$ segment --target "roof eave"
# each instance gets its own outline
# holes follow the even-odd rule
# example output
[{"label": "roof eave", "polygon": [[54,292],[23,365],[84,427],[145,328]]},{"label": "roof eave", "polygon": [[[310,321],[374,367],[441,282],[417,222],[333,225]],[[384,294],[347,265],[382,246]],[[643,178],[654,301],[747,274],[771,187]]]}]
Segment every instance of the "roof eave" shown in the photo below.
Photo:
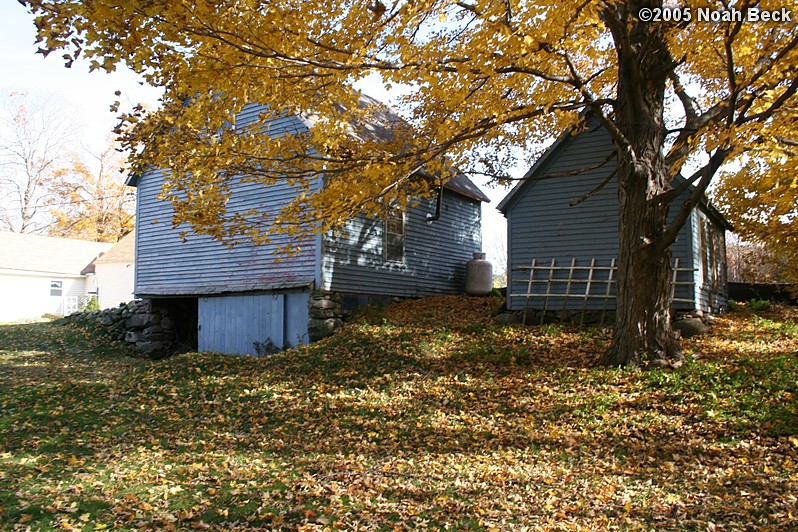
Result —
[{"label": "roof eave", "polygon": [[126,178],[125,183],[125,185],[128,186],[133,187],[137,187],[140,180],[140,175],[137,173],[132,173]]},{"label": "roof eave", "polygon": [[501,212],[506,215],[510,204],[516,197],[532,180],[531,178],[551,156],[567,139],[572,138],[571,132],[574,127],[570,127],[565,130],[545,152],[541,155],[533,165],[510,191],[501,201],[496,208]]}]

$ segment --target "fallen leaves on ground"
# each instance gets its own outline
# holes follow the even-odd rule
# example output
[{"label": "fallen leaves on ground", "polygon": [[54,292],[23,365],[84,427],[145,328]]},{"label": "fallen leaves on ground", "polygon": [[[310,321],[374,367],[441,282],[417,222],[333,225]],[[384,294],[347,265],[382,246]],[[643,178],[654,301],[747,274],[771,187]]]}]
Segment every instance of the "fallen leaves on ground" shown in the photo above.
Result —
[{"label": "fallen leaves on ground", "polygon": [[458,530],[791,529],[798,527],[796,484],[798,477],[798,313],[795,309],[734,313],[718,318],[711,335],[685,344],[702,358],[679,369],[647,372],[593,368],[592,363],[610,339],[606,331],[565,326],[495,326],[492,321],[499,300],[449,296],[404,302],[353,321],[337,336],[312,345],[262,358],[189,353],[158,362],[141,360],[89,329],[45,323],[0,326],[0,528],[83,530],[159,528],[166,529],[405,530],[425,528]]}]

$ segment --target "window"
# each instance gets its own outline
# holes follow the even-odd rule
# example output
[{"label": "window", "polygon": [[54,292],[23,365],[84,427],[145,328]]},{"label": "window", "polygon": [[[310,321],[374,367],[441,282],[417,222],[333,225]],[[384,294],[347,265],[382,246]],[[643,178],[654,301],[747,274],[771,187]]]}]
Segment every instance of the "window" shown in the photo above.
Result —
[{"label": "window", "polygon": [[62,285],[63,281],[55,280],[51,280],[50,285],[50,296],[62,297]]},{"label": "window", "polygon": [[704,285],[709,289],[716,292],[722,291],[725,286],[725,270],[726,268],[725,259],[724,234],[715,227],[709,219],[702,217],[701,230],[701,249]]},{"label": "window", "polygon": [[386,210],[384,233],[385,237],[384,244],[384,255],[385,261],[392,262],[404,262],[405,217],[404,209],[397,205],[391,205]]}]

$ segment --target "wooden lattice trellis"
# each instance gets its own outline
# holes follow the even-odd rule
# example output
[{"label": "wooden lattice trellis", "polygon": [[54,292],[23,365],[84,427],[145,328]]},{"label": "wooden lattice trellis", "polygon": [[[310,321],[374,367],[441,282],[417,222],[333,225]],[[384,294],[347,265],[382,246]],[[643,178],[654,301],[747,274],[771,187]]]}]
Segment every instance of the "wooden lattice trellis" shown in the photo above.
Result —
[{"label": "wooden lattice trellis", "polygon": [[[513,283],[526,283],[526,293],[514,293],[511,286],[509,297],[524,297],[524,311],[523,318],[525,323],[530,300],[537,298],[543,298],[543,307],[540,320],[542,325],[552,300],[562,299],[562,310],[575,310],[568,305],[569,300],[581,300],[582,304],[579,324],[583,325],[590,300],[603,300],[600,322],[603,326],[606,316],[609,302],[616,298],[613,288],[616,283],[617,265],[616,258],[612,259],[609,266],[598,265],[595,258],[591,259],[590,265],[578,266],[576,257],[566,266],[558,266],[555,258],[548,264],[538,264],[535,258],[530,266],[522,266],[514,269],[529,272],[528,278],[513,279]],[[694,272],[694,269],[679,268],[679,259],[675,258],[673,266],[669,298],[670,304],[677,302],[693,303],[693,299],[675,298],[676,286],[694,286],[693,280],[679,281],[679,274],[685,272]],[[545,291],[537,291],[536,288],[545,283]],[[568,272],[566,277],[558,276],[558,272]],[[552,289],[564,286],[564,291]],[[541,272],[542,276],[536,276],[536,272]],[[587,272],[586,276],[578,274]]]}]

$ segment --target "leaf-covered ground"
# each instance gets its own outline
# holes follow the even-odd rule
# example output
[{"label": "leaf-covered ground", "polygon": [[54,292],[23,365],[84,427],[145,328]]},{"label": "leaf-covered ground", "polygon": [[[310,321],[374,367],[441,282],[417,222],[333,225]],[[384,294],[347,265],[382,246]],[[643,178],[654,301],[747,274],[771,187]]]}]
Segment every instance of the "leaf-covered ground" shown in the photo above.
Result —
[{"label": "leaf-covered ground", "polygon": [[686,345],[703,356],[677,370],[642,372],[591,368],[591,363],[609,340],[605,331],[554,326],[532,327],[491,325],[497,300],[445,297],[403,303],[350,324],[340,335],[314,345],[264,358],[188,354],[157,362],[138,359],[92,330],[47,323],[0,326],[0,529],[172,529],[405,530],[409,529],[562,530],[650,529],[791,530],[798,528],[798,311],[736,312],[718,319],[711,336]]}]

